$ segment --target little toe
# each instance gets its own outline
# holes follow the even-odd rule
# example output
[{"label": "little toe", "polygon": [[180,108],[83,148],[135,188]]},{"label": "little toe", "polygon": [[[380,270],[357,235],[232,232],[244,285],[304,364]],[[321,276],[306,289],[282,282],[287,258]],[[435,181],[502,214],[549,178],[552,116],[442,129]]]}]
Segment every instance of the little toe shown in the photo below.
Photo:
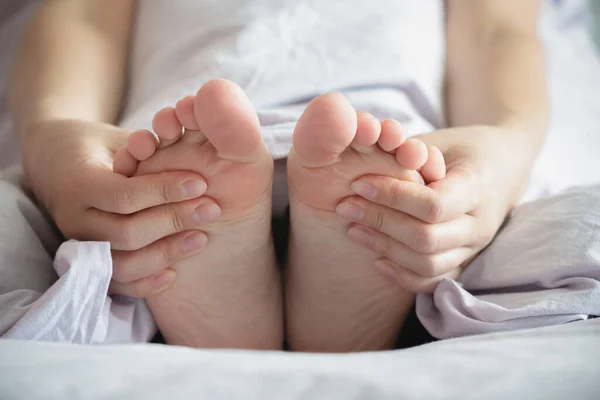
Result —
[{"label": "little toe", "polygon": [[385,120],[381,122],[381,133],[378,140],[378,144],[381,149],[387,152],[392,152],[404,143],[405,137],[402,126],[398,121],[392,120]]},{"label": "little toe", "polygon": [[129,135],[127,142],[126,147],[129,153],[138,161],[143,161],[151,157],[155,152],[157,148],[157,141],[155,136],[150,132],[146,130],[138,130]]},{"label": "little toe", "polygon": [[152,123],[152,128],[157,135],[160,141],[159,147],[161,148],[166,147],[176,142],[180,138],[183,128],[183,126],[176,113],[175,108],[171,107],[166,107],[157,112],[154,117]]},{"label": "little toe", "polygon": [[352,143],[352,146],[355,150],[363,152],[369,151],[372,145],[376,144],[379,138],[381,131],[381,123],[371,114],[364,112],[357,112],[357,130],[356,135]]},{"label": "little toe", "polygon": [[399,164],[403,166],[404,168],[412,170],[417,170],[423,167],[423,165],[427,162],[428,156],[428,150],[426,145],[419,139],[412,138],[405,141],[396,151],[396,158]]},{"label": "little toe", "polygon": [[113,172],[129,177],[133,176],[137,169],[138,162],[129,152],[125,145],[124,147],[119,148],[115,154],[113,162]]},{"label": "little toe", "polygon": [[442,153],[437,147],[433,146],[427,146],[428,153],[427,160],[420,170],[422,176],[426,183],[438,181],[444,178],[446,174],[446,167],[444,158]]}]

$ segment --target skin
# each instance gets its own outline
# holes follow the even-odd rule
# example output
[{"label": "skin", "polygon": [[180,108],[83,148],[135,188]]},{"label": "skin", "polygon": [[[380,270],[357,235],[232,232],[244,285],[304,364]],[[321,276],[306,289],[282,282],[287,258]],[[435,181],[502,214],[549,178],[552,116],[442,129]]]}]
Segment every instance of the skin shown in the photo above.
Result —
[{"label": "skin", "polygon": [[351,233],[349,238],[381,255],[375,266],[401,287],[414,292],[432,291],[442,277],[456,278],[472,258],[490,243],[510,210],[518,201],[525,189],[532,166],[543,142],[548,118],[543,52],[536,30],[540,1],[447,0],[446,112],[450,128],[419,136],[421,140],[440,149],[446,161],[447,171],[446,177],[425,187],[384,177],[362,176],[353,187],[359,192],[363,189],[362,200],[357,200],[365,215],[349,232],[361,231],[367,238],[359,242]]},{"label": "skin", "polygon": [[[105,1],[48,0],[27,31],[16,64],[11,86],[10,104],[21,137],[25,171],[32,190],[49,211],[66,237],[93,240],[109,240],[113,245],[115,277],[111,291],[143,298],[165,290],[176,280],[176,272],[164,267],[202,251],[206,239],[190,251],[184,251],[184,243],[191,233],[203,235],[203,225],[178,231],[184,207],[177,203],[211,201],[200,197],[208,186],[201,175],[179,170],[128,178],[112,172],[113,156],[125,143],[130,132],[114,127],[124,91],[124,76],[134,1],[112,0],[109,7]],[[361,176],[352,187],[359,195],[352,200],[364,210],[364,219],[352,223],[347,236],[380,256],[373,268],[409,293],[433,290],[441,277],[457,277],[462,267],[490,242],[504,219],[520,197],[544,137],[547,118],[542,50],[534,31],[539,1],[447,0],[446,112],[450,128],[420,136],[427,145],[438,147],[446,160],[447,176],[426,186],[373,175]],[[138,236],[160,218],[159,224],[174,227],[160,237]],[[373,236],[369,243],[361,243],[356,232],[361,230]],[[408,230],[418,238],[410,243],[402,243]],[[364,191],[368,183],[373,190]]]},{"label": "skin", "polygon": [[[28,184],[50,213],[67,238],[110,241],[112,245],[114,274],[111,291],[129,296],[144,297],[168,288],[175,279],[175,271],[163,269],[173,262],[201,251],[206,238],[200,229],[177,230],[174,222],[183,219],[181,201],[199,198],[207,188],[203,177],[191,172],[175,171],[127,179],[112,172],[113,155],[125,143],[130,132],[114,126],[121,107],[125,84],[125,75],[131,24],[134,8],[133,0],[50,0],[45,3],[30,24],[22,41],[15,65],[10,88],[10,102],[13,118],[21,137],[24,168]],[[174,228],[161,238],[148,236],[140,242],[138,233],[157,223]],[[184,245],[187,238],[193,233],[204,236],[204,240],[196,240],[194,249]],[[93,227],[105,227],[100,231]]]}]

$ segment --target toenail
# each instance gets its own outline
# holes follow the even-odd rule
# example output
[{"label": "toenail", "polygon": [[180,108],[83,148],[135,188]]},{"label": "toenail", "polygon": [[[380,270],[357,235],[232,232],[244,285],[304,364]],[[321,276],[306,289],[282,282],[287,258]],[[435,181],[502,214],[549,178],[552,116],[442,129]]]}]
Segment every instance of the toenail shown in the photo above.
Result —
[{"label": "toenail", "polygon": [[182,245],[182,250],[183,248],[184,253],[190,253],[201,248],[205,245],[207,241],[207,236],[202,233],[193,233],[184,238]]},{"label": "toenail", "polygon": [[359,207],[353,204],[347,203],[342,203],[337,206],[336,210],[337,214],[345,218],[355,222],[361,222],[364,218],[364,214],[363,210]]},{"label": "toenail", "polygon": [[374,237],[371,233],[364,229],[353,227],[348,232],[348,237],[352,240],[361,244],[369,246],[374,244]]},{"label": "toenail", "polygon": [[192,180],[183,182],[182,187],[184,198],[195,198],[200,196],[204,194],[207,190],[207,186],[205,182],[201,180]]},{"label": "toenail", "polygon": [[204,223],[213,221],[217,219],[221,214],[221,209],[215,204],[206,204],[196,208],[194,214],[196,223]]},{"label": "toenail", "polygon": [[370,199],[375,199],[375,198],[377,194],[377,189],[371,185],[364,182],[358,181],[351,183],[351,189],[356,193],[365,198]]}]

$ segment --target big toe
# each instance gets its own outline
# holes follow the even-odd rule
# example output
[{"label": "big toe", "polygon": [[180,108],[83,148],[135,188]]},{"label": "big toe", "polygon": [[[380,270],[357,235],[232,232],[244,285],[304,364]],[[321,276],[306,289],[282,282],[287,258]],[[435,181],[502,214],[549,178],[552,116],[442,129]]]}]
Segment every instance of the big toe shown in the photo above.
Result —
[{"label": "big toe", "polygon": [[205,83],[198,92],[194,101],[194,113],[199,129],[214,146],[219,157],[235,162],[256,162],[265,156],[266,150],[261,138],[259,120],[250,101],[243,92],[241,88],[232,82],[221,79],[216,79]]},{"label": "big toe", "polygon": [[300,118],[295,129],[293,139],[293,149],[303,165],[309,167],[321,167],[334,163],[344,151],[352,142],[357,132],[357,113],[344,96],[337,93],[330,93],[319,96],[311,101]]}]

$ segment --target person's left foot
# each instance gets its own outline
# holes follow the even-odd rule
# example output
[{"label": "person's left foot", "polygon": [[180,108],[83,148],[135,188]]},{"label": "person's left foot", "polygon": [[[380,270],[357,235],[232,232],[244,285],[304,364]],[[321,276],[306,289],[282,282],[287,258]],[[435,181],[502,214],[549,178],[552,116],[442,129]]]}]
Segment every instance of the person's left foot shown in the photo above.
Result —
[{"label": "person's left foot", "polygon": [[399,124],[394,121],[379,121],[369,114],[357,113],[343,96],[336,94],[326,94],[313,100],[302,115],[294,131],[293,146],[288,159],[291,228],[285,292],[286,296],[287,337],[291,350],[329,352],[343,352],[385,349],[393,347],[397,335],[412,304],[414,295],[401,290],[374,267],[377,255],[349,240],[349,220],[360,220],[360,211],[352,203],[360,203],[351,189],[351,183],[365,174],[383,175],[423,183],[422,175],[416,170],[424,167],[432,177],[444,163],[440,152],[428,152],[427,147],[420,141],[413,139],[405,141]]}]

